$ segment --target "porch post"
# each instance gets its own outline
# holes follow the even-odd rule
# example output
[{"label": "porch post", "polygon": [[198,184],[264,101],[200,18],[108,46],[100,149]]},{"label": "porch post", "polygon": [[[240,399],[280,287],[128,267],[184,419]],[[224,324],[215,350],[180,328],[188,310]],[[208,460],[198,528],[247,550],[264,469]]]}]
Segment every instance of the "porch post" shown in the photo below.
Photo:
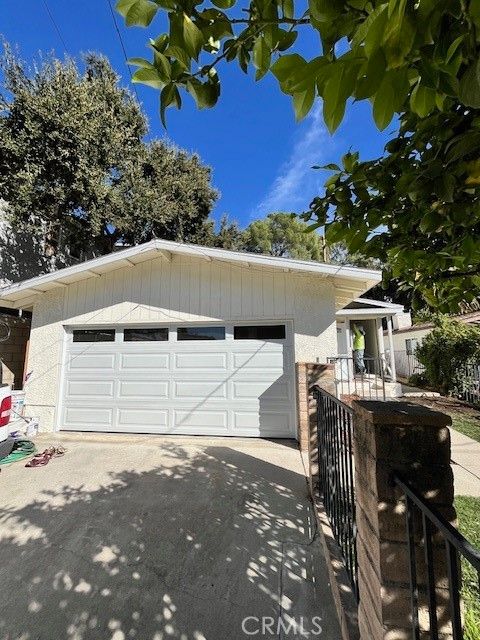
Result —
[{"label": "porch post", "polygon": [[390,356],[390,363],[392,382],[396,382],[397,378],[396,377],[396,369],[394,348],[392,328],[392,318],[389,314],[387,317],[387,325],[388,337]]},{"label": "porch post", "polygon": [[383,333],[383,329],[381,319],[375,318],[375,324],[377,332],[377,339],[379,352],[379,356],[383,361],[385,358],[385,346]]}]

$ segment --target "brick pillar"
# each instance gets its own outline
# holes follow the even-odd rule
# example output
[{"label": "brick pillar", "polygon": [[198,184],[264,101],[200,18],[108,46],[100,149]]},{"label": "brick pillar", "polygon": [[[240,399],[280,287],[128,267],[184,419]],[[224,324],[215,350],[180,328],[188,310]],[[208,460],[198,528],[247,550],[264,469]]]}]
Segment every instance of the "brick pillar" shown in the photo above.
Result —
[{"label": "brick pillar", "polygon": [[[453,475],[450,465],[450,435],[447,426],[452,423],[450,417],[413,403],[397,402],[354,401],[354,443],[357,537],[360,603],[359,608],[359,626],[362,640],[408,640],[412,639],[409,579],[409,565],[404,504],[399,491],[390,482],[392,472],[397,471],[404,477],[452,523],[456,518],[453,506]],[[438,607],[443,625],[439,630],[443,638],[450,637],[448,606],[448,587],[444,547],[436,539],[434,551]],[[417,574],[419,579],[420,605],[425,604],[425,570],[423,550],[421,546],[421,521],[416,517]],[[420,624],[423,631],[429,627],[425,607],[420,613]]]},{"label": "brick pillar", "polygon": [[335,390],[334,375],[334,364],[307,363],[296,363],[297,392],[298,436],[301,451],[307,453],[309,466],[309,481],[312,491],[315,487],[318,475],[317,433],[316,416],[316,402],[312,394],[312,388],[317,385],[334,394]]}]

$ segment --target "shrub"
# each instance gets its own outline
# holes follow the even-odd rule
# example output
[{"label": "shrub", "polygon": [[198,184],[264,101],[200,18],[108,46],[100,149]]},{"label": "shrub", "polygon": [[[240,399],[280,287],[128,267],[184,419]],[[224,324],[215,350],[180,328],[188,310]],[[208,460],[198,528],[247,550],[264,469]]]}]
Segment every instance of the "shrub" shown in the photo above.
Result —
[{"label": "shrub", "polygon": [[480,329],[475,326],[464,324],[444,316],[439,316],[435,321],[436,326],[423,340],[417,348],[415,353],[418,359],[425,367],[425,376],[428,384],[445,394],[460,391],[465,374],[465,364],[480,361]]},{"label": "shrub", "polygon": [[428,385],[428,381],[424,373],[414,373],[409,377],[408,381],[411,385],[419,387],[424,387]]}]

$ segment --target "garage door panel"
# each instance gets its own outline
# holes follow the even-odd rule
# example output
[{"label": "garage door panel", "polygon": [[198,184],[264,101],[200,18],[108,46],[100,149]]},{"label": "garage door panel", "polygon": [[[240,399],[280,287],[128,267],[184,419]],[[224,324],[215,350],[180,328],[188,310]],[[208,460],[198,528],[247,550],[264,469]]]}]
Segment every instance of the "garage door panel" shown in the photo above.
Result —
[{"label": "garage door panel", "polygon": [[170,367],[170,354],[161,352],[161,353],[141,353],[122,353],[120,359],[120,372],[128,372],[133,370],[138,371],[143,371],[148,370],[149,372],[160,371],[168,371]]},{"label": "garage door panel", "polygon": [[222,429],[227,430],[228,426],[228,415],[227,411],[198,410],[199,409],[190,411],[174,410],[174,423],[177,428],[195,428],[210,431],[208,430]]},{"label": "garage door panel", "polygon": [[164,380],[139,379],[141,380],[121,380],[119,386],[119,392],[118,397],[121,399],[127,398],[150,399],[157,400],[169,398],[169,382]]},{"label": "garage door panel", "polygon": [[113,408],[96,407],[70,406],[65,409],[65,421],[69,426],[69,428],[83,428],[88,429],[96,426],[98,431],[98,427],[110,427],[112,423],[113,413]]},{"label": "garage door panel", "polygon": [[250,352],[234,353],[233,360],[234,369],[241,369],[245,372],[252,369],[274,370],[283,373],[284,360],[282,351],[278,352]]},{"label": "garage door panel", "polygon": [[116,341],[108,343],[69,343],[67,349],[67,363],[64,370],[63,399],[60,411],[62,429],[142,433],[162,433],[280,437],[291,437],[294,433],[294,385],[293,350],[289,344],[292,333],[287,331],[288,341],[233,339],[232,330],[227,328],[225,340],[176,341],[175,327],[171,327],[168,341],[123,341],[122,327],[116,327]]},{"label": "garage door panel", "polygon": [[282,411],[234,411],[234,424],[237,429],[260,429],[260,435],[262,435],[262,429],[268,429],[269,433],[273,432],[277,433],[282,432],[288,432],[290,418],[290,414]]},{"label": "garage door panel", "polygon": [[228,365],[228,360],[227,353],[223,353],[219,352],[215,353],[203,352],[200,353],[191,351],[192,352],[187,352],[177,353],[175,357],[175,369],[182,371],[192,369],[207,369],[209,370],[213,368],[217,369],[226,370]]},{"label": "garage door panel", "polygon": [[234,399],[246,399],[255,400],[260,397],[262,399],[267,398],[271,400],[289,400],[291,397],[291,386],[288,380],[284,378],[278,380],[273,383],[260,379],[238,380],[232,381],[232,393]]},{"label": "garage door panel", "polygon": [[175,397],[180,398],[200,400],[207,400],[215,398],[226,399],[227,397],[227,386],[224,382],[216,380],[209,381],[205,380],[201,381],[197,380],[186,380],[184,381],[175,381],[174,386]]},{"label": "garage door panel", "polygon": [[88,369],[93,371],[112,372],[115,367],[115,353],[89,353],[77,354],[74,353],[70,354],[67,365],[67,369],[71,371],[85,370]]},{"label": "garage door panel", "polygon": [[69,397],[73,398],[78,397],[101,397],[110,399],[114,397],[114,382],[106,380],[89,380],[73,379],[66,382],[66,391]]},{"label": "garage door panel", "polygon": [[118,414],[117,425],[121,430],[138,431],[144,431],[146,427],[150,433],[150,428],[156,428],[151,431],[157,433],[159,429],[167,429],[169,425],[169,410],[128,408],[118,408]]}]

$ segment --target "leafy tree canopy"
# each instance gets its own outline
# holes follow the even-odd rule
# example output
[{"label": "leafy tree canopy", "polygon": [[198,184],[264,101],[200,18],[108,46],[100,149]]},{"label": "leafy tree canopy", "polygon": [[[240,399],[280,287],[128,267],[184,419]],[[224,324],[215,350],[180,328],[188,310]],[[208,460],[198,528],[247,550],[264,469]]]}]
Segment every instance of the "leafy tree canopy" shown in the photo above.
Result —
[{"label": "leafy tree canopy", "polygon": [[[400,121],[399,135],[387,145],[385,156],[373,162],[360,162],[356,154],[346,154],[343,167],[327,166],[335,173],[326,181],[326,195],[315,199],[306,218],[313,218],[313,227],[327,225],[327,242],[344,241],[351,255],[359,250],[392,266],[385,279],[394,277],[401,287],[419,292],[429,305],[452,311],[478,294],[480,282],[479,204],[480,156],[480,1],[470,0],[309,0],[307,9],[292,0],[252,0],[243,7],[240,0],[211,0],[211,4],[194,0],[118,0],[117,8],[128,24],[148,26],[160,9],[168,13],[168,32],[150,40],[151,60],[136,58],[131,62],[139,67],[133,79],[159,89],[162,120],[169,105],[181,106],[181,90],[191,94],[200,108],[214,106],[220,94],[219,64],[237,62],[245,73],[254,66],[257,81],[270,71],[277,79],[280,89],[292,98],[297,120],[306,116],[317,98],[322,98],[324,119],[331,132],[341,123],[348,99],[370,100],[375,124],[383,130],[397,113]],[[301,38],[296,39],[302,29],[313,30],[321,40],[317,57],[307,60],[302,55]]]},{"label": "leafy tree canopy", "polygon": [[269,254],[274,256],[298,259],[323,261],[324,257],[323,238],[316,233],[308,233],[308,225],[300,220],[293,214],[277,212],[269,214],[265,219],[253,221],[244,231],[242,241],[243,249],[247,252]]},{"label": "leafy tree canopy", "polygon": [[87,54],[83,73],[70,58],[64,62],[48,57],[31,71],[7,49],[2,59],[3,83],[0,96],[0,192],[9,205],[8,210],[12,226],[43,236],[54,254],[60,243],[72,249],[80,246],[89,254],[110,252],[117,241],[133,245],[156,236],[168,239],[192,239],[208,216],[217,195],[210,182],[210,169],[202,164],[197,156],[188,154],[163,141],[143,142],[148,126],[139,105],[127,91],[118,85],[118,79],[105,57]]}]

